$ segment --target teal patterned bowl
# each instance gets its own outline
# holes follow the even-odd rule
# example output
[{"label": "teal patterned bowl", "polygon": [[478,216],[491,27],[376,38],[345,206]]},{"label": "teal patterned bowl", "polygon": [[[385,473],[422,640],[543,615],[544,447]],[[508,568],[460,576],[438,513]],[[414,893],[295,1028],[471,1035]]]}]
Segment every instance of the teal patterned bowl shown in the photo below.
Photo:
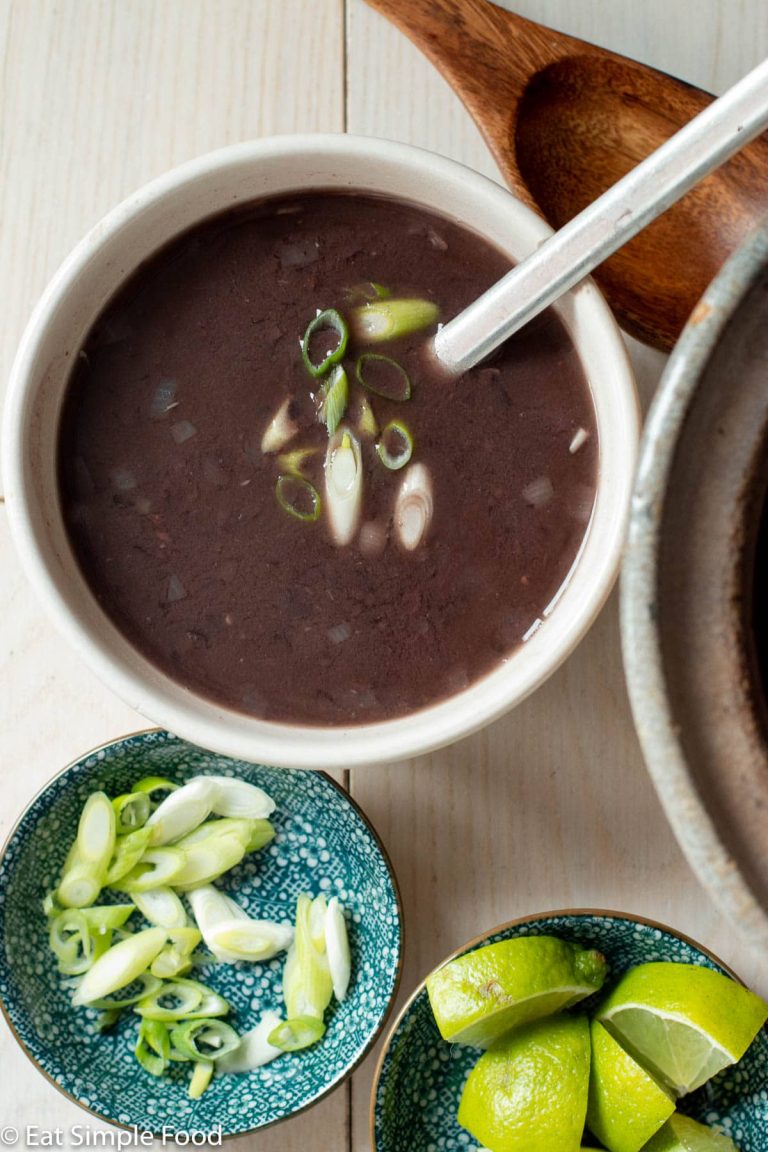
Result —
[{"label": "teal patterned bowl", "polygon": [[[400,1013],[390,1032],[376,1073],[371,1100],[371,1139],[377,1152],[477,1152],[473,1138],[457,1124],[456,1113],[464,1081],[479,1054],[477,1049],[448,1044],[439,1037],[423,982]],[[597,911],[552,912],[504,925],[458,949],[457,956],[493,942],[522,936],[552,935],[602,951],[610,965],[603,996],[630,966],[653,961],[676,961],[708,967],[734,975],[701,946],[661,925],[616,913]],[[768,1152],[768,1030],[763,1029],[738,1065],[725,1070],[698,1091],[680,1100],[679,1108],[703,1123],[717,1125],[732,1138],[741,1152]],[[584,1001],[588,1011],[593,1002]]]},{"label": "teal patterned bowl", "polygon": [[[156,1133],[163,1131],[242,1134],[271,1124],[311,1105],[339,1084],[364,1057],[383,1027],[397,989],[401,964],[401,910],[396,882],[378,837],[351,799],[325,774],[263,767],[204,752],[163,731],[152,731],[116,741],[92,752],[65,769],[33,800],[9,838],[0,863],[0,1002],[15,1037],[39,1069],[76,1103],[107,1121]],[[144,775],[159,775],[182,781],[199,773],[235,774],[265,789],[276,800],[276,840],[232,871],[232,890],[253,915],[292,921],[297,895],[302,891],[335,893],[348,912],[353,975],[347,999],[326,1013],[327,1031],[321,1043],[246,1074],[216,1077],[200,1100],[187,1097],[188,1070],[156,1079],[140,1068],[132,1053],[136,1038],[136,1017],[126,1012],[114,1031],[101,1037],[84,1024],[85,1014],[70,1007],[69,996],[50,956],[41,900],[55,882],[85,798],[98,788],[115,797]],[[281,958],[262,964],[222,965],[200,970],[200,978],[222,993],[233,1006],[233,1021],[241,1032],[253,1027],[265,1008],[281,1008]]]}]

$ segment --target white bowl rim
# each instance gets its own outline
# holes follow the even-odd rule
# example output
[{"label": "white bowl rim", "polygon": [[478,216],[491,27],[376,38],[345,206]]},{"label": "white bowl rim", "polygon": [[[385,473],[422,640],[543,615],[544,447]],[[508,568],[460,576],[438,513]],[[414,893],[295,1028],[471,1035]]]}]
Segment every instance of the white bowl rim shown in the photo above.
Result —
[{"label": "white bowl rim", "polygon": [[[102,638],[73,615],[46,561],[29,511],[23,435],[30,377],[47,325],[66,301],[79,274],[113,235],[146,209],[209,173],[242,163],[305,156],[397,166],[448,187],[453,183],[470,187],[472,197],[509,214],[511,225],[543,241],[552,231],[545,222],[506,189],[457,162],[406,144],[341,134],[314,134],[265,138],[229,146],[186,163],[148,183],[110,211],[75,247],[49,282],[25,330],[11,372],[2,437],[3,477],[12,533],[23,567],[46,610],[67,640],[102,681],[141,714],[195,744],[236,758],[297,767],[350,767],[400,760],[432,751],[479,729],[519,703],[546,679],[574,649],[600,611],[615,582],[624,541],[639,434],[639,411],[628,354],[613,316],[593,282],[588,278],[565,297],[611,363],[610,402],[616,409],[609,443],[601,432],[601,470],[596,509],[573,574],[562,597],[563,604],[582,600],[578,613],[565,614],[562,607],[511,658],[457,694],[409,715],[375,723],[322,727],[264,721],[211,703],[167,679],[169,692],[150,690],[144,678],[116,656]],[[515,656],[524,650],[530,658],[525,676],[516,673]],[[600,555],[595,554],[595,524],[601,529]],[[610,470],[602,471],[609,454]]]}]

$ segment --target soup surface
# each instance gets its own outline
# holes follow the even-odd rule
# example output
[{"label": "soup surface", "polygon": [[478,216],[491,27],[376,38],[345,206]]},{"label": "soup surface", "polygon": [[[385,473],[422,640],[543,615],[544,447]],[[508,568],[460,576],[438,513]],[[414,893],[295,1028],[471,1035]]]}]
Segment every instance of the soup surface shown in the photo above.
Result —
[{"label": "soup surface", "polygon": [[[193,228],[145,263],[107,306],[87,337],[69,386],[60,429],[59,466],[62,508],[72,545],[85,577],[106,613],[143,654],[182,684],[226,706],[270,719],[325,725],[385,719],[424,707],[461,689],[494,668],[532,633],[567,578],[591,516],[599,452],[591,397],[573,346],[556,316],[549,311],[507,343],[490,363],[450,380],[429,357],[436,322],[380,343],[360,334],[360,317],[402,298],[434,302],[444,323],[508,270],[508,260],[478,236],[420,208],[365,196],[318,192],[239,208]],[[304,360],[301,340],[318,310],[335,309],[352,328],[345,356],[347,402],[333,443],[357,450],[355,480],[363,478],[358,519],[346,544],[334,537],[327,487],[329,376],[313,378]],[[314,363],[339,344],[335,331],[323,325],[304,347]],[[397,497],[404,483],[428,488],[416,503],[416,534]],[[397,361],[366,361],[362,379],[390,396],[362,387],[355,378],[358,356],[371,352]],[[403,426],[387,431],[390,464],[401,463],[411,440],[411,461],[396,469],[382,463],[382,432],[392,420]],[[411,380],[411,398],[403,399],[401,368]]]}]

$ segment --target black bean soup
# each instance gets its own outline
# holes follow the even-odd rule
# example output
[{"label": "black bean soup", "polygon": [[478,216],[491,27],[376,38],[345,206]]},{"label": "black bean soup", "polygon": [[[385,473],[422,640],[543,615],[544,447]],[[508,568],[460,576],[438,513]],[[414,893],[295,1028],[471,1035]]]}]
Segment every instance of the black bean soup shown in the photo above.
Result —
[{"label": "black bean soup", "polygon": [[565,329],[550,310],[515,337],[490,361],[457,379],[448,379],[429,355],[434,332],[508,270],[509,260],[475,234],[421,208],[364,195],[318,192],[231,210],[190,230],[143,264],[102,313],[87,337],[69,385],[59,434],[60,498],[71,543],[85,577],[106,613],[146,657],[182,684],[223,705],[267,719],[323,725],[393,718],[448,697],[498,666],[537,628],[570,572],[591,516],[598,463],[595,416],[584,375]]}]

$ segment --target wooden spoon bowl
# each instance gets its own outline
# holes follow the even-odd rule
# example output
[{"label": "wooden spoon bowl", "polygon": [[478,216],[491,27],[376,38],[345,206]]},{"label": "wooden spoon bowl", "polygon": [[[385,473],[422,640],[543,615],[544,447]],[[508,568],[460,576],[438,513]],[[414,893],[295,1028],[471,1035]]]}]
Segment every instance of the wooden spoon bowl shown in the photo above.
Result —
[{"label": "wooden spoon bowl", "polygon": [[[559,229],[711,102],[712,97],[663,73],[520,17],[483,0],[367,0],[413,40],[453,86],[480,128],[507,182],[516,194]],[[768,137],[764,135],[736,155],[607,261],[594,274],[624,329],[662,350],[670,350],[704,290],[729,255],[768,210]]]}]

